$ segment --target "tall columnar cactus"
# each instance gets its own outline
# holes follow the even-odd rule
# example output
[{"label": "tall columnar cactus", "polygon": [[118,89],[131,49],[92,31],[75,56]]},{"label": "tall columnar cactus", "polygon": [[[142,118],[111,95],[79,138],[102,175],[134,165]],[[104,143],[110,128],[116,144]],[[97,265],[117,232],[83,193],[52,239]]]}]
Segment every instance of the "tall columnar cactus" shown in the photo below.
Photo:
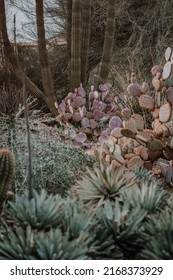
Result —
[{"label": "tall columnar cactus", "polygon": [[73,0],[66,0],[67,10],[67,14],[66,29],[67,46],[67,50],[69,62],[70,62],[71,56],[71,35],[72,19],[72,4]]},{"label": "tall columnar cactus", "polygon": [[8,149],[3,148],[1,149],[0,150],[0,207],[1,207],[3,202],[4,202],[9,186],[10,183],[14,174],[14,160],[10,150]]},{"label": "tall columnar cactus", "polygon": [[109,0],[107,16],[107,20],[105,36],[103,50],[102,58],[99,76],[100,76],[100,83],[104,83],[107,82],[108,76],[109,73],[111,60],[113,47],[115,30],[115,21],[116,11],[115,7],[116,3],[116,0]]},{"label": "tall columnar cactus", "polygon": [[81,80],[81,13],[82,1],[80,0],[73,0],[72,7],[72,21],[71,40],[71,78],[71,90],[80,86]]},{"label": "tall columnar cactus", "polygon": [[90,34],[91,16],[91,0],[86,0],[88,1],[83,1],[82,8],[82,33],[81,52],[81,81],[84,87],[87,81],[87,74],[88,58],[89,48]]}]

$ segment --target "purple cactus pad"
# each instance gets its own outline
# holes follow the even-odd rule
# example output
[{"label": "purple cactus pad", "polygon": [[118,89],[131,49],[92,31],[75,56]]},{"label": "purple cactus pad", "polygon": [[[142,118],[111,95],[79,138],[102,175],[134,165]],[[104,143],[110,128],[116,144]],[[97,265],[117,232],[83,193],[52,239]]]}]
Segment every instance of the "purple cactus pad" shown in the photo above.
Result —
[{"label": "purple cactus pad", "polygon": [[123,127],[123,123],[121,119],[119,117],[115,116],[114,116],[110,119],[109,124],[109,126],[111,130],[118,127]]}]

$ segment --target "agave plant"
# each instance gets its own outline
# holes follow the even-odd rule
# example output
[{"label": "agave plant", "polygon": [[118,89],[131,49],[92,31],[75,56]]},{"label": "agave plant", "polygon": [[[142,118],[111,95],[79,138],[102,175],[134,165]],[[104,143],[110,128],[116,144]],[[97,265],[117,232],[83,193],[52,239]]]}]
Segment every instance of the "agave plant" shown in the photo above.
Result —
[{"label": "agave plant", "polygon": [[133,169],[132,169],[134,173],[136,176],[136,178],[139,184],[143,184],[143,182],[147,182],[148,184],[151,183],[157,183],[157,185],[159,185],[159,181],[157,179],[151,171],[146,169],[142,167],[140,168],[141,167],[137,167]]},{"label": "agave plant", "polygon": [[0,242],[0,259],[7,260],[11,259],[16,260],[16,259],[25,260],[37,259],[46,260],[62,260],[66,259],[70,260],[75,259],[88,259],[87,253],[88,249],[87,244],[88,235],[83,236],[83,238],[75,239],[71,241],[69,239],[69,235],[67,232],[64,236],[60,229],[52,229],[47,232],[41,231],[40,232],[32,230],[29,224],[26,229],[20,227],[16,227],[12,229],[8,227],[8,233]]},{"label": "agave plant", "polygon": [[3,260],[12,260],[10,259],[17,260],[22,260],[35,259],[33,255],[32,257],[32,252],[34,244],[34,235],[35,235],[34,231],[32,231],[31,227],[28,225],[25,230],[21,227],[14,227],[12,231],[10,227],[7,227],[7,232],[9,233],[4,236],[4,237],[0,239],[0,259]]},{"label": "agave plant", "polygon": [[103,257],[107,259],[111,259],[115,257],[118,259],[120,256],[120,252],[118,251],[113,255],[114,244],[112,236],[108,234],[105,228],[101,227],[97,218],[96,214],[92,208],[88,208],[81,200],[77,200],[76,197],[68,196],[64,201],[62,217],[62,223],[61,230],[65,235],[68,231],[69,236],[69,240],[73,240],[76,239],[81,240],[85,239],[83,242],[87,243],[88,249],[87,254],[90,258],[95,259],[102,259]]},{"label": "agave plant", "polygon": [[67,232],[64,236],[62,233],[59,229],[55,229],[57,230],[51,230],[47,233],[43,232],[38,233],[36,237],[35,243],[36,249],[35,254],[37,259],[46,260],[75,260],[80,259],[84,260],[89,258],[87,254],[88,248],[87,243],[88,243],[87,239],[89,238],[88,235],[83,235],[83,239],[82,240],[81,236],[77,239],[69,240],[69,235]]},{"label": "agave plant", "polygon": [[128,201],[130,206],[132,209],[137,207],[145,209],[149,214],[153,213],[158,210],[159,210],[165,206],[166,202],[165,195],[166,197],[166,192],[160,187],[155,183],[149,183],[146,181],[147,182],[143,182],[140,186],[132,186],[131,188],[125,189],[122,190],[121,195],[123,202],[124,202]]},{"label": "agave plant", "polygon": [[139,255],[139,258],[145,260],[172,260],[173,258],[173,246],[172,248],[173,240],[173,230],[168,230],[158,234],[156,238],[156,236],[152,236],[148,243],[146,244],[146,248],[141,251]]},{"label": "agave plant", "polygon": [[164,260],[173,259],[173,249],[172,245],[173,239],[173,215],[172,210],[168,212],[168,208],[160,213],[160,215],[152,215],[145,224],[144,227],[145,233],[145,237],[147,240],[146,245],[145,243],[145,248],[140,252],[138,257],[141,259],[162,259]]},{"label": "agave plant", "polygon": [[60,196],[54,196],[50,195],[48,196],[45,190],[42,190],[40,195],[35,191],[34,196],[30,201],[28,198],[28,193],[24,193],[21,197],[16,195],[16,202],[9,201],[9,206],[4,209],[4,215],[6,220],[12,221],[16,224],[24,228],[29,224],[33,229],[42,230],[46,230],[50,228],[54,227],[60,224],[61,218],[61,213],[60,215],[62,204],[62,200]]},{"label": "agave plant", "polygon": [[100,162],[99,167],[95,167],[92,171],[88,169],[87,173],[80,182],[78,180],[78,186],[73,187],[72,190],[86,203],[91,203],[98,207],[104,204],[105,200],[115,200],[119,195],[122,188],[126,187],[130,187],[135,184],[135,180],[136,178],[133,172],[126,173],[124,167],[116,167],[112,165],[106,165]]},{"label": "agave plant", "polygon": [[[47,194],[45,190],[40,193],[42,194],[34,193],[34,197],[29,201],[27,193],[20,197],[18,195],[15,202],[9,202],[7,206],[3,209],[3,215],[0,221],[0,258],[5,259],[17,259],[18,254],[20,259],[75,259],[79,258],[84,259],[88,258],[96,259],[100,259],[104,257],[109,259],[112,258],[112,252],[115,246],[111,235],[109,236],[106,230],[100,226],[96,214],[92,211],[92,207],[89,211],[82,201],[77,200],[77,198],[70,196],[65,199],[58,195],[54,196]],[[119,256],[118,252],[115,256]],[[13,241],[15,242],[11,245]]]},{"label": "agave plant", "polygon": [[107,228],[104,227],[98,220],[96,225],[92,232],[93,239],[92,244],[90,241],[90,245],[88,249],[88,255],[93,259],[113,259],[111,260],[119,259],[123,259],[123,253],[121,249],[115,244],[114,240],[113,235],[108,232]]},{"label": "agave plant", "polygon": [[142,223],[146,215],[146,211],[138,207],[131,209],[128,203],[124,203],[123,206],[120,201],[116,200],[114,204],[108,201],[105,204],[101,211],[98,211],[98,216],[102,224],[107,230],[109,235],[112,233],[116,249],[118,246],[121,250],[125,259],[134,259],[137,253],[143,246],[143,242],[141,238]]},{"label": "agave plant", "polygon": [[62,228],[63,232],[68,232],[69,234],[69,238],[72,239],[77,238],[79,237],[81,233],[88,232],[92,232],[93,229],[96,224],[95,215],[93,211],[86,208],[82,201],[77,201],[76,198],[69,196],[65,201],[64,199],[62,218]]}]

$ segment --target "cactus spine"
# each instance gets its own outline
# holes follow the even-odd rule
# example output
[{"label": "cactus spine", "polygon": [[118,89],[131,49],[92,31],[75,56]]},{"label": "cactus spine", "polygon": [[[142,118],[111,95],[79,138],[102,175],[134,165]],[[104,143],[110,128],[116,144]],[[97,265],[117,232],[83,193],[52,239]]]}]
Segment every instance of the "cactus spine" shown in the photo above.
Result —
[{"label": "cactus spine", "polygon": [[1,150],[0,148],[0,207],[1,207],[6,197],[6,196],[9,186],[10,183],[14,174],[14,160],[12,155],[9,149],[2,148]]},{"label": "cactus spine", "polygon": [[87,74],[88,58],[89,48],[90,34],[91,16],[91,0],[86,0],[88,1],[83,1],[82,12],[82,33],[81,52],[81,81],[84,86],[86,85],[87,79]]},{"label": "cactus spine", "polygon": [[100,83],[104,83],[107,81],[110,68],[111,59],[113,47],[115,30],[115,20],[116,12],[115,7],[116,1],[114,0],[109,0],[107,16],[107,20],[105,36],[103,50],[101,65],[100,72],[99,77],[100,75]]},{"label": "cactus spine", "polygon": [[71,40],[71,66],[71,90],[80,86],[81,80],[81,5],[81,0],[73,0],[72,5],[72,21]]}]

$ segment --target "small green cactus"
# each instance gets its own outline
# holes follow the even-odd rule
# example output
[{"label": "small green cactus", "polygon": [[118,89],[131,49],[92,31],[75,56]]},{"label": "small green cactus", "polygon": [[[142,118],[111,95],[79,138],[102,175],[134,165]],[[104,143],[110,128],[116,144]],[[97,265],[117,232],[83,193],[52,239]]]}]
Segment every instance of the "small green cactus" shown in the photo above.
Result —
[{"label": "small green cactus", "polygon": [[0,207],[1,207],[6,197],[6,196],[9,186],[10,183],[14,174],[14,160],[10,150],[5,148],[1,148],[3,149],[0,149]]}]

